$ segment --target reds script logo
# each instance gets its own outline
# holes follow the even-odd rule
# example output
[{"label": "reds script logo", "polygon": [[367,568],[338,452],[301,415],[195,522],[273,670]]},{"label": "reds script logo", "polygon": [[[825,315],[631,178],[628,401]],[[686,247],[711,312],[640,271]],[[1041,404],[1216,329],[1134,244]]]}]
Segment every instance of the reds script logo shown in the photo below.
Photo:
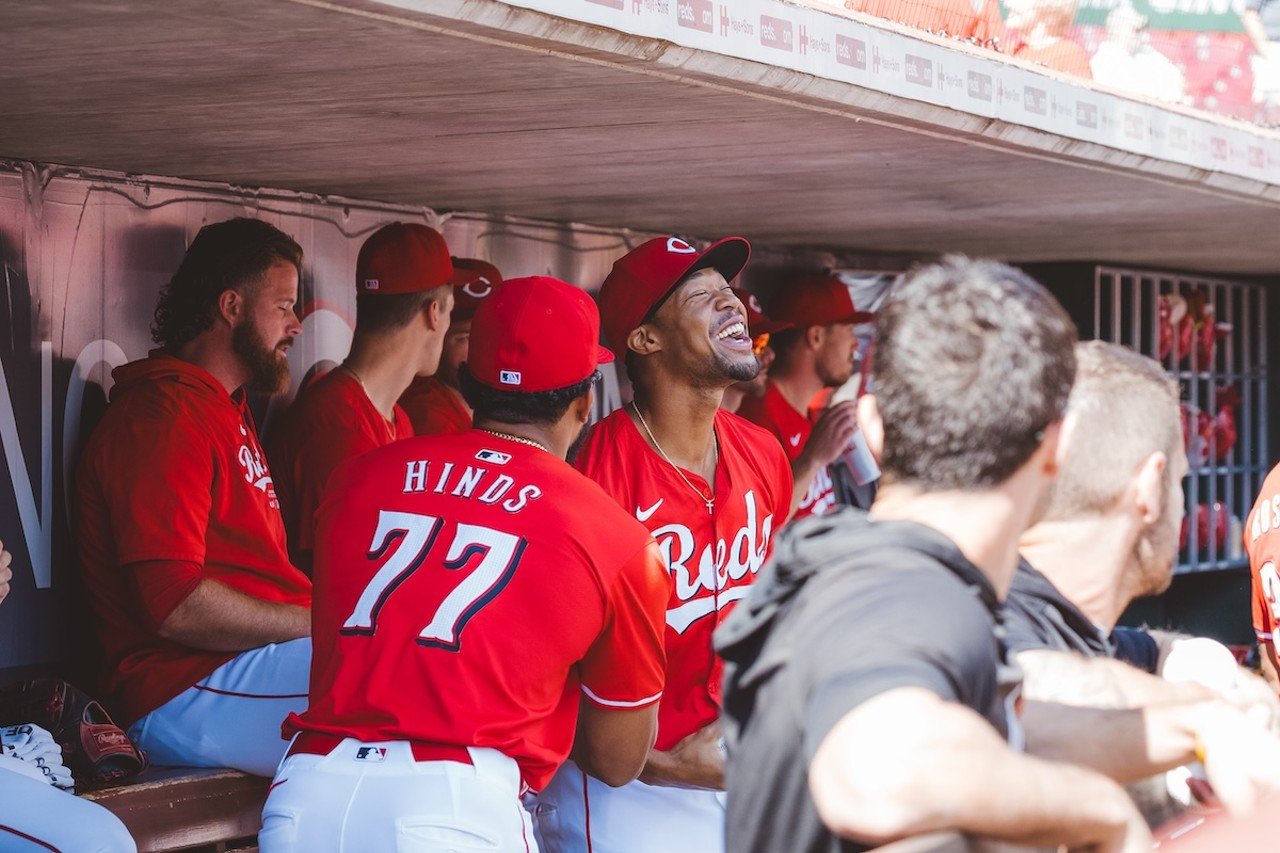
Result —
[{"label": "reds script logo", "polygon": [[262,459],[260,451],[247,445],[241,445],[238,452],[238,460],[245,472],[244,477],[246,482],[263,492],[268,497],[271,508],[278,508],[278,502],[271,477]]},{"label": "reds script logo", "polygon": [[756,575],[765,562],[773,523],[772,512],[760,521],[755,491],[747,491],[744,497],[746,509],[746,524],[734,534],[729,542],[723,539],[708,544],[698,553],[694,535],[687,526],[674,522],[650,531],[660,548],[665,563],[674,580],[675,595],[681,603],[667,611],[666,622],[675,631],[682,634],[697,621],[746,596],[750,584],[734,584],[749,574]]}]

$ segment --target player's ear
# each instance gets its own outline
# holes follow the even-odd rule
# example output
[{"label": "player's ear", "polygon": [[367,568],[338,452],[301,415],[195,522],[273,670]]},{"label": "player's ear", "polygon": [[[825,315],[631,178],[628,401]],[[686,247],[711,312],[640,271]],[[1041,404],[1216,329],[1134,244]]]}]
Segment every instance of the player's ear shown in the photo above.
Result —
[{"label": "player's ear", "polygon": [[447,331],[453,304],[452,285],[444,285],[433,290],[423,306],[424,319],[428,328],[433,331]]},{"label": "player's ear", "polygon": [[243,317],[247,310],[247,302],[244,294],[235,289],[227,289],[220,294],[217,305],[220,318],[230,326],[234,327]]},{"label": "player's ear", "polygon": [[804,339],[809,348],[815,350],[821,349],[827,333],[826,327],[817,325],[807,327],[804,332]]},{"label": "player's ear", "polygon": [[595,398],[594,385],[588,387],[585,393],[573,401],[570,408],[574,415],[575,422],[582,426],[588,423],[595,406]]},{"label": "player's ear", "polygon": [[1062,418],[1044,430],[1044,443],[1051,452],[1049,459],[1052,468],[1046,472],[1055,477],[1065,466],[1072,443],[1077,434],[1078,414],[1068,408]]},{"label": "player's ear", "polygon": [[857,407],[858,425],[874,458],[879,462],[882,458],[884,439],[883,423],[874,394],[866,393],[858,398]]},{"label": "player's ear", "polygon": [[1146,457],[1133,480],[1134,486],[1135,508],[1144,524],[1150,525],[1159,520],[1163,513],[1165,500],[1165,471],[1169,464],[1167,455],[1160,450]]},{"label": "player's ear", "polygon": [[655,335],[655,331],[648,323],[638,327],[629,334],[626,340],[628,349],[642,355],[652,354],[662,349],[661,343]]}]

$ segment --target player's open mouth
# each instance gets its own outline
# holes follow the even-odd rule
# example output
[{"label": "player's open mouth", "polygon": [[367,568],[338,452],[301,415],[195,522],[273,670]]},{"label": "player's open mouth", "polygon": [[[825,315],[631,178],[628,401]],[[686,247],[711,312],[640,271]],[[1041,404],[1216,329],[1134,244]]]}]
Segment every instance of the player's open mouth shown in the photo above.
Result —
[{"label": "player's open mouth", "polygon": [[733,319],[725,325],[713,336],[716,341],[728,344],[735,349],[751,350],[752,342],[747,333],[746,323],[739,319]]}]

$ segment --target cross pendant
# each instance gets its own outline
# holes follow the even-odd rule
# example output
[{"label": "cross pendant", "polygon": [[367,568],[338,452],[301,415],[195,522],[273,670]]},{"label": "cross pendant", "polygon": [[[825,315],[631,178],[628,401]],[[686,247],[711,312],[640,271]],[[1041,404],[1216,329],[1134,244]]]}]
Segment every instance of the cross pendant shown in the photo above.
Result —
[{"label": "cross pendant", "polygon": [[713,515],[713,499],[705,501],[707,509],[709,515]]}]

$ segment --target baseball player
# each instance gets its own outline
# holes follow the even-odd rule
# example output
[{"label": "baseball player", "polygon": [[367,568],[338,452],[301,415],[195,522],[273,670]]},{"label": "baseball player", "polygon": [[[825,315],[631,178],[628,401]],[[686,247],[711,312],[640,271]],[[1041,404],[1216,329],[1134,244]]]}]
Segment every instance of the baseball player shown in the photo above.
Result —
[{"label": "baseball player", "polygon": [[520,795],[542,788],[573,747],[578,761],[607,784],[621,785],[636,777],[653,742],[663,681],[662,620],[669,587],[657,546],[644,528],[563,460],[591,414],[598,363],[612,359],[597,343],[600,319],[585,292],[552,278],[508,280],[481,304],[473,321],[477,341],[459,378],[475,415],[475,429],[451,435],[414,438],[373,452],[337,471],[318,516],[312,702],[306,713],[290,717],[285,729],[298,732],[267,799],[259,842],[264,853],[295,850],[537,851],[529,816]]},{"label": "baseball player", "polygon": [[1275,626],[1280,620],[1280,512],[1280,466],[1276,466],[1267,476],[1244,526],[1244,545],[1250,561],[1252,584],[1252,619],[1261,654],[1261,668],[1264,678],[1280,693],[1280,660],[1277,656],[1274,634]]},{"label": "baseball player", "polygon": [[764,394],[767,387],[769,370],[775,358],[775,353],[771,344],[771,335],[789,327],[790,325],[774,321],[764,314],[757,297],[735,286],[733,291],[743,305],[747,318],[748,333],[752,340],[754,353],[761,369],[755,378],[733,384],[724,390],[720,408],[730,412],[737,412],[746,397],[758,398]]},{"label": "baseball player", "polygon": [[396,402],[417,374],[434,372],[439,361],[452,306],[454,269],[444,239],[438,232],[422,224],[393,222],[379,229],[362,244],[356,267],[356,323],[350,352],[341,365],[301,391],[268,441],[268,457],[278,479],[277,488],[294,564],[310,575],[314,540],[314,516],[329,476],[344,461],[415,433],[407,415]]},{"label": "baseball player", "polygon": [[[71,795],[73,780],[63,762],[60,748],[47,731],[37,726],[30,724],[0,728],[0,850],[36,849],[85,851],[89,853],[134,853],[136,846],[128,831],[116,816],[102,807]],[[12,554],[0,543],[0,603],[7,597],[12,579]]]},{"label": "baseball player", "polygon": [[85,448],[77,470],[73,521],[85,583],[105,658],[104,684],[114,702],[115,715],[156,764],[230,767],[269,776],[284,753],[278,725],[289,712],[305,706],[310,658],[310,581],[290,563],[274,486],[246,399],[246,388],[276,394],[288,386],[289,372],[285,354],[301,327],[294,312],[303,253],[293,240],[264,221],[235,219],[201,228],[158,302],[153,336],[160,348],[144,359],[116,368],[109,406]]},{"label": "baseball player", "polygon": [[472,410],[460,392],[458,376],[460,366],[467,361],[472,319],[481,300],[488,296],[504,280],[497,268],[483,260],[453,257],[455,276],[454,305],[439,364],[433,375],[417,377],[400,399],[400,405],[408,415],[416,435],[426,435],[459,432],[472,427]]},{"label": "baseball player", "polygon": [[770,338],[776,355],[764,395],[744,401],[738,414],[774,433],[790,460],[795,486],[795,519],[827,512],[836,504],[836,490],[827,467],[847,446],[857,427],[855,401],[847,401],[826,409],[816,423],[809,419],[809,401],[824,388],[839,388],[852,377],[858,345],[853,326],[873,320],[875,315],[855,309],[848,287],[835,276],[825,275],[803,277],[784,288],[771,309],[771,316],[792,326]]},{"label": "baseball player", "polygon": [[748,261],[749,245],[740,238],[726,238],[701,251],[676,237],[661,237],[645,243],[617,261],[599,293],[608,345],[625,360],[634,391],[633,402],[603,420],[591,432],[575,464],[652,532],[662,549],[671,584],[666,616],[667,671],[657,741],[640,780],[615,790],[589,777],[578,764],[567,763],[539,800],[538,818],[544,844],[549,851],[715,851],[723,849],[723,757],[719,725],[721,666],[711,647],[711,632],[745,594],[769,553],[773,536],[789,513],[792,487],[785,457],[770,434],[718,408],[725,387],[754,377],[759,370],[742,305],[728,285]]}]

